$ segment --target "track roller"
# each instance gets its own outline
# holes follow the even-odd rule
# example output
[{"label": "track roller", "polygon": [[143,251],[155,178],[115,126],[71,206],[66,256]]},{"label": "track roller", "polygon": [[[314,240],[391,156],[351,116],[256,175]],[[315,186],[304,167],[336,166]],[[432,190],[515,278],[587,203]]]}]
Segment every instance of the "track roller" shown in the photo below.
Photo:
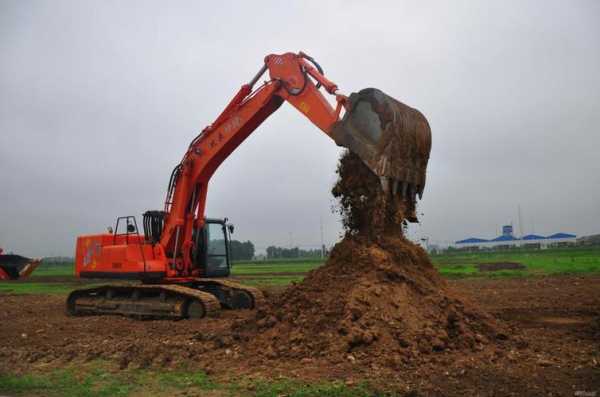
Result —
[{"label": "track roller", "polygon": [[265,301],[264,296],[260,290],[256,288],[246,286],[226,279],[208,278],[199,278],[194,281],[193,286],[197,289],[211,294],[217,298],[223,308],[235,310],[240,309],[255,309],[261,307]]}]

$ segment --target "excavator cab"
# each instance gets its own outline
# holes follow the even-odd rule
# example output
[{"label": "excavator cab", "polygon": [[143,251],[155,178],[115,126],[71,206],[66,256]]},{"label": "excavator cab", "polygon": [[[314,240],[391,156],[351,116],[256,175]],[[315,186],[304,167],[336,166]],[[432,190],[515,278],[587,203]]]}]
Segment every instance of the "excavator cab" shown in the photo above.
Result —
[{"label": "excavator cab", "polygon": [[230,275],[231,262],[230,249],[230,234],[233,229],[233,225],[228,224],[226,218],[222,219],[206,218],[204,227],[194,232],[194,240],[196,243],[194,259],[195,265],[203,270],[202,273],[205,277],[226,277]]}]

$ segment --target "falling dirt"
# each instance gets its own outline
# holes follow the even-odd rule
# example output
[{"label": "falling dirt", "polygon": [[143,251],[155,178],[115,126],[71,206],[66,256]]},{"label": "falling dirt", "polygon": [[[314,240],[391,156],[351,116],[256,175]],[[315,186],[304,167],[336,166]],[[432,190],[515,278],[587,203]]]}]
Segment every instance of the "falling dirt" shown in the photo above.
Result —
[{"label": "falling dirt", "polygon": [[340,159],[337,170],[338,180],[332,190],[332,194],[339,202],[339,210],[347,236],[358,235],[366,236],[370,239],[376,239],[380,236],[386,235],[391,236],[401,236],[406,212],[414,211],[414,204],[411,200],[405,201],[400,195],[385,194],[382,190],[379,177],[372,173],[359,157],[351,152],[345,152]]}]

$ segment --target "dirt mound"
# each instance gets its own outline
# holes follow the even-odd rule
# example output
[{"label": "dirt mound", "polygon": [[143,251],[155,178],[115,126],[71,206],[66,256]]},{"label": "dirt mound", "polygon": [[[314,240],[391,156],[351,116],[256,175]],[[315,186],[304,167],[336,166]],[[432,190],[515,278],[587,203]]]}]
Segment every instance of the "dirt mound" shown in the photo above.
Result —
[{"label": "dirt mound", "polygon": [[[281,376],[312,383],[327,380],[336,380],[353,384],[365,380],[382,390],[394,391],[403,396],[409,388],[422,396],[509,395],[573,395],[573,390],[600,390],[600,365],[598,361],[598,342],[600,338],[600,322],[592,324],[600,306],[600,277],[588,275],[584,277],[560,276],[517,278],[472,278],[448,281],[449,285],[467,295],[500,318],[510,330],[510,340],[497,344],[490,344],[474,351],[459,349],[420,355],[398,371],[395,367],[386,368],[377,363],[386,363],[383,353],[366,366],[358,358],[360,354],[384,347],[380,339],[339,357],[343,362],[328,358],[326,352],[323,359],[272,359],[256,348],[267,345],[263,339],[253,345],[240,339],[238,333],[230,333],[230,326],[256,316],[253,311],[224,311],[221,317],[174,322],[166,321],[142,321],[116,316],[82,317],[67,317],[64,313],[64,295],[16,295],[0,294],[0,373],[28,374],[58,369],[68,365],[85,367],[88,360],[100,359],[113,369],[122,368],[135,369],[148,366],[161,372],[184,368],[207,371],[215,381],[243,380],[248,378],[277,379]],[[269,289],[269,300],[277,300],[280,289]],[[391,351],[387,355],[392,365],[395,352]],[[347,356],[355,358],[354,364]]]},{"label": "dirt mound", "polygon": [[262,352],[269,358],[290,358],[321,357],[356,360],[394,367],[411,362],[423,354],[450,349],[476,349],[496,338],[505,338],[493,319],[453,293],[431,264],[423,250],[401,237],[383,238],[376,243],[360,237],[351,237],[337,244],[327,264],[311,272],[303,282],[288,289],[265,310],[257,313],[257,319],[237,324],[237,330],[247,334],[257,352]]},{"label": "dirt mound", "polygon": [[345,238],[335,246],[327,263],[323,266],[310,272],[302,283],[290,287],[252,320],[235,324],[234,331],[242,333],[255,351],[270,358],[313,358],[324,357],[336,360],[354,360],[393,368],[413,361],[423,354],[450,349],[474,349],[495,339],[506,337],[492,318],[451,291],[431,263],[425,251],[402,236],[403,202],[385,197],[378,181],[355,155],[347,153],[342,157],[338,171],[340,179],[332,191],[339,198],[347,232]]}]

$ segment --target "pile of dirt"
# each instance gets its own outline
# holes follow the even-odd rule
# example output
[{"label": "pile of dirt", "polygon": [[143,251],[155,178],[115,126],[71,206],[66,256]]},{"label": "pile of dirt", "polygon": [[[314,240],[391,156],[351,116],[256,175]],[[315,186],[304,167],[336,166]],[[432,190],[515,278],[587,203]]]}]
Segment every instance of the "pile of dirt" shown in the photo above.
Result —
[{"label": "pile of dirt", "polygon": [[345,238],[335,246],[327,263],[323,266],[310,272],[303,282],[289,288],[252,319],[234,324],[234,331],[250,344],[252,350],[269,358],[323,358],[355,361],[393,368],[412,363],[424,354],[448,350],[481,349],[483,345],[506,337],[494,319],[450,290],[430,261],[425,251],[402,236],[403,209],[401,201],[391,201],[383,195],[379,182],[355,155],[346,153],[341,160],[338,171],[340,178],[333,191],[340,200],[347,232]]},{"label": "pile of dirt", "polygon": [[[419,355],[412,363],[401,368],[385,368],[378,364],[385,361],[382,354],[372,360],[372,365],[365,365],[356,357],[384,347],[381,340],[359,347],[341,357],[343,363],[327,357],[320,359],[275,359],[258,356],[260,346],[267,346],[264,339],[253,345],[240,339],[241,334],[229,331],[231,326],[255,316],[253,311],[224,311],[219,318],[194,319],[176,322],[160,320],[142,321],[118,316],[68,317],[64,314],[64,295],[15,295],[0,293],[0,373],[29,374],[66,367],[85,368],[86,362],[101,359],[113,370],[151,367],[161,372],[184,368],[206,371],[215,381],[229,382],[241,379],[277,379],[281,376],[314,383],[326,380],[336,380],[351,384],[366,380],[375,387],[396,392],[401,395],[411,390],[414,395],[426,396],[505,395],[573,395],[573,390],[600,390],[600,359],[598,351],[600,336],[600,322],[594,326],[594,318],[598,318],[600,303],[599,276],[586,275],[585,277],[563,276],[516,278],[472,278],[447,281],[451,288],[458,290],[499,318],[510,331],[511,339],[498,345],[490,343],[480,351],[476,340],[475,351],[458,349]],[[268,290],[269,300],[275,301],[282,290],[274,287]],[[395,352],[391,349],[387,363],[393,364]]]}]

